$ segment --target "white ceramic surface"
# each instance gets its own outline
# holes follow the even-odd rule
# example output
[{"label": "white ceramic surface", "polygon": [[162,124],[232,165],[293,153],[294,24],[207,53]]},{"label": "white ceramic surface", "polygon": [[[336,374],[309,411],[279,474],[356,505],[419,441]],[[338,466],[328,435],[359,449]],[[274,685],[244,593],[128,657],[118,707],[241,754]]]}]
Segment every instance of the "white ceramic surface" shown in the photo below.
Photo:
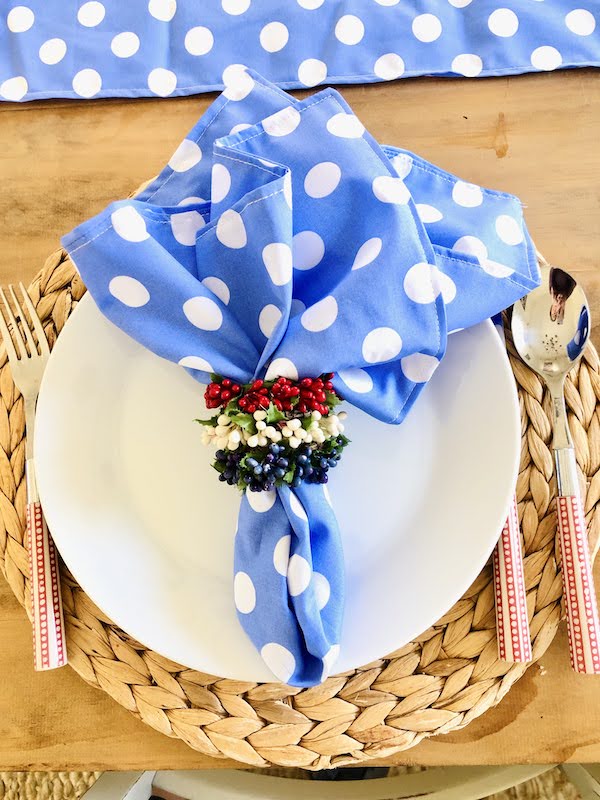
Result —
[{"label": "white ceramic surface", "polygon": [[[233,544],[239,500],[236,490],[220,483],[210,465],[212,452],[200,444],[200,433],[194,420],[203,412],[203,389],[182,369],[151,354],[103,318],[90,297],[86,295],[70,319],[50,358],[39,400],[35,446],[39,488],[50,530],[67,565],[94,602],[131,636],[173,660],[204,672],[237,679],[267,681],[273,678],[237,622],[232,593]],[[462,594],[478,574],[497,541],[516,478],[520,445],[520,428],[515,384],[503,347],[491,321],[451,336],[446,357],[407,419],[401,426],[387,426],[350,407],[346,429],[353,442],[328,484],[341,527],[346,558],[347,601],[338,672],[358,666],[396,650],[435,622]],[[383,441],[389,452],[385,472],[378,453]]]}]

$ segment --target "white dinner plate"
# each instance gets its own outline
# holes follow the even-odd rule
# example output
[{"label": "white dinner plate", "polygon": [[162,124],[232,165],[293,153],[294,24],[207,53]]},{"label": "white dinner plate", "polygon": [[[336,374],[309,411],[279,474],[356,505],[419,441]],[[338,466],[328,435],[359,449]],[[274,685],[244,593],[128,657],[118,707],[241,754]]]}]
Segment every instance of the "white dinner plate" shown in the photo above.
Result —
[{"label": "white dinner plate", "polygon": [[[38,405],[35,445],[39,488],[50,530],[67,565],[90,597],[113,621],[146,646],[183,665],[223,677],[255,681],[274,679],[237,622],[233,599],[233,545],[239,501],[237,490],[219,482],[210,464],[213,451],[202,446],[196,418],[204,412],[203,388],[179,367],[152,354],[104,319],[89,295],[83,298],[58,340],[46,370]],[[498,539],[517,474],[520,446],[520,426],[515,382],[503,347],[491,321],[451,336],[446,357],[403,425],[386,425],[349,406],[346,431],[353,441],[328,484],[344,540],[347,598],[338,671],[344,671],[380,657],[404,645],[443,615],[476,578]]]}]

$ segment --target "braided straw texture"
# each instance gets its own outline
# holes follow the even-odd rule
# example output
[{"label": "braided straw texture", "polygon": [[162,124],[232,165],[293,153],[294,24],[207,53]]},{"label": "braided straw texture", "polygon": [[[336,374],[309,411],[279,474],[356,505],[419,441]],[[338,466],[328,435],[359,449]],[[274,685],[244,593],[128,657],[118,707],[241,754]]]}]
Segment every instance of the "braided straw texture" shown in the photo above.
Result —
[{"label": "braided straw texture", "polygon": [[78,800],[85,795],[101,774],[100,772],[0,772],[0,800]]},{"label": "braided straw texture", "polygon": [[[276,683],[259,684],[220,678],[189,670],[142,646],[117,627],[90,600],[65,568],[61,573],[70,664],[84,680],[105,692],[147,724],[166,735],[178,738],[210,757],[228,757],[253,766],[281,765],[316,769],[360,763],[373,758],[382,758],[413,746],[426,737],[460,729],[500,701],[528,666],[498,662],[491,567],[489,563],[469,590],[438,623],[395,653],[354,671],[331,677],[322,685],[304,691]],[[517,359],[509,341],[509,354],[518,385],[522,422],[522,453],[517,491],[524,542],[525,574],[534,659],[539,659],[553,639],[561,614],[561,583],[555,541],[555,499],[549,402],[540,380]],[[4,349],[0,354],[0,566],[16,597],[27,609],[29,602],[27,544],[25,532],[24,422],[23,403],[13,384]],[[598,505],[600,498],[600,360],[592,345],[567,383],[566,396],[586,503],[585,510],[594,551],[600,528]],[[29,289],[52,346],[85,289],[65,251],[60,250],[51,255]]]}]

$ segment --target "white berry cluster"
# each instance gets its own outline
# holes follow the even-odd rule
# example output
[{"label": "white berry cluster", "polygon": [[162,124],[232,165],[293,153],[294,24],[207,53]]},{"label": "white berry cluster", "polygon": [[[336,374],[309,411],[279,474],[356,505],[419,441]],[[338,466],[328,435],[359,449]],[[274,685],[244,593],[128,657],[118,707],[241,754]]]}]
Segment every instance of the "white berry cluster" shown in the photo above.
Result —
[{"label": "white berry cluster", "polygon": [[220,449],[236,450],[243,444],[251,448],[267,446],[271,442],[276,443],[284,440],[292,449],[296,449],[302,443],[308,444],[312,443],[323,444],[327,439],[340,435],[344,430],[343,420],[347,418],[347,413],[343,411],[323,417],[318,410],[311,413],[312,418],[308,429],[303,428],[302,419],[296,418],[274,425],[268,425],[266,421],[267,413],[263,410],[258,410],[253,414],[254,422],[254,430],[248,430],[239,426],[228,416],[224,414],[219,415],[216,427],[202,426],[202,442],[206,445],[213,445]]}]

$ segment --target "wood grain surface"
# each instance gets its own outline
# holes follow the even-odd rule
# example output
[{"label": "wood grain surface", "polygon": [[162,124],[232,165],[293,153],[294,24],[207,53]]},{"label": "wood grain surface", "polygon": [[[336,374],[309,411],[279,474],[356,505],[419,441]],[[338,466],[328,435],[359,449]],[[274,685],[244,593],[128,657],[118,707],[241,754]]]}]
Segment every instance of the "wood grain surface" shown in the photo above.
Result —
[{"label": "wood grain surface", "polygon": [[[344,89],[343,94],[379,141],[406,147],[470,181],[518,194],[525,205],[528,227],[545,257],[573,272],[588,292],[593,310],[600,316],[600,179],[600,73],[585,70],[505,78],[469,80],[419,80]],[[159,170],[212,98],[208,97],[165,100],[50,102],[0,106],[0,283],[31,278],[59,243],[59,236],[112,201],[123,197]],[[214,768],[232,763],[212,760],[149,729],[105,695],[89,687],[68,668],[49,674],[33,673],[29,624],[5,582],[0,581],[0,769],[79,769]],[[414,749],[398,754],[389,763],[436,765],[535,763],[600,760],[600,680],[570,672],[566,640],[561,632],[540,664],[531,668],[501,704],[460,732],[424,742]],[[600,345],[600,330],[594,327],[594,340]]]}]

